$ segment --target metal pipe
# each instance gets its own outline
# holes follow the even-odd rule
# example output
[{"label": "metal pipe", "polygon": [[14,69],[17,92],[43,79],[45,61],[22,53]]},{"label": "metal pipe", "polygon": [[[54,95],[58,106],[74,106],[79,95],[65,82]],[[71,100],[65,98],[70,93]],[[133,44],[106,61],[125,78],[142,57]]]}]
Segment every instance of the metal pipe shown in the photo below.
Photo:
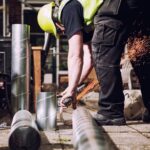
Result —
[{"label": "metal pipe", "polygon": [[9,146],[10,150],[38,150],[40,146],[41,142],[41,138],[39,132],[30,112],[26,110],[19,110],[14,116],[12,121],[11,128],[8,141]]},{"label": "metal pipe", "polygon": [[56,114],[57,112],[56,105],[57,107],[56,102],[56,93],[54,92],[40,92],[38,96],[37,97],[37,103],[36,120],[37,124],[40,130],[47,130],[56,129]]},{"label": "metal pipe", "polygon": [[73,124],[73,126],[74,146],[76,150],[114,150],[118,149],[116,147],[107,135],[108,134],[104,133],[103,128],[98,126],[95,121],[92,117],[90,113],[83,107],[79,107],[75,110],[74,110],[72,118]]},{"label": "metal pipe", "polygon": [[11,98],[12,112],[14,113],[21,109],[29,109],[29,97],[30,91],[29,87],[30,81],[30,62],[31,58],[30,49],[30,27],[29,25],[19,24],[13,24],[12,27],[12,50],[11,69]]}]

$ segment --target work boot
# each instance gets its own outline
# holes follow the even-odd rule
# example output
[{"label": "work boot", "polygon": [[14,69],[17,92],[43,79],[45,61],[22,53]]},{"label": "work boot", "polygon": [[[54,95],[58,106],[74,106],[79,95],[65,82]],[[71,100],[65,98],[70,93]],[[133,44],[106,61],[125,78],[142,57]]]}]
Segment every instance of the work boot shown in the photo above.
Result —
[{"label": "work boot", "polygon": [[150,123],[150,113],[147,108],[146,110],[145,108],[145,110],[142,116],[142,119],[144,123]]},{"label": "work boot", "polygon": [[100,125],[116,125],[121,126],[122,125],[126,125],[126,122],[124,117],[117,118],[113,118],[105,116],[101,114],[98,114],[98,113],[93,116],[93,117],[99,126]]}]

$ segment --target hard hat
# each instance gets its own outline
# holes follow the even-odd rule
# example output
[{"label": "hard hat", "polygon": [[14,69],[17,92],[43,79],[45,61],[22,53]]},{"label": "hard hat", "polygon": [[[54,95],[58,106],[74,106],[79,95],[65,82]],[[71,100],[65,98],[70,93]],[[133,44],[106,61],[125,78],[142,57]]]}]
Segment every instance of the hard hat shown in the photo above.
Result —
[{"label": "hard hat", "polygon": [[38,23],[40,27],[43,31],[51,33],[55,36],[57,37],[57,32],[56,27],[53,21],[53,17],[52,19],[53,15],[52,13],[53,11],[53,7],[55,7],[55,3],[54,2],[50,2],[50,3],[45,5],[41,7],[38,13],[37,19],[38,21]]}]

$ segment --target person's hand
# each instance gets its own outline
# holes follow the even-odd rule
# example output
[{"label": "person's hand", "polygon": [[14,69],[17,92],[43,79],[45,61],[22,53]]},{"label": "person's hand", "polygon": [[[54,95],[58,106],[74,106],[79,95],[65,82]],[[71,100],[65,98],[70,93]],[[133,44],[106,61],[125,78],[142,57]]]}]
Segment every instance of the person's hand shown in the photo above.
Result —
[{"label": "person's hand", "polygon": [[76,109],[76,93],[74,92],[69,92],[69,88],[67,88],[63,94],[62,98],[60,100],[60,106],[63,107],[67,107],[71,105],[72,103],[72,108],[75,109]]}]

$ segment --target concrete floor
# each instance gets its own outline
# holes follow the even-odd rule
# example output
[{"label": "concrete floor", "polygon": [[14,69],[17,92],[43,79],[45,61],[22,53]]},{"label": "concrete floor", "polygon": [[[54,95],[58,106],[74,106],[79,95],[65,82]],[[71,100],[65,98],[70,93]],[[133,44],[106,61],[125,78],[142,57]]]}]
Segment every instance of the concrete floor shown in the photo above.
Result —
[{"label": "concrete floor", "polygon": [[[150,150],[150,124],[143,124],[142,121],[127,121],[127,125],[123,126],[102,126],[103,130],[102,129],[103,134],[108,135],[112,141],[116,146],[118,150]],[[45,131],[40,132],[42,140],[42,144],[41,145],[40,150],[73,150],[74,148],[72,142],[73,144],[72,120],[71,122],[72,110],[71,108],[65,111],[63,115],[64,121],[63,123],[59,118],[59,114],[58,113],[57,122],[57,130]],[[7,129],[0,129],[0,150],[9,150],[8,145],[8,139],[10,130],[9,128]],[[95,108],[94,110],[95,106],[90,104],[91,105],[86,105],[86,108],[92,113],[96,112]]]}]

